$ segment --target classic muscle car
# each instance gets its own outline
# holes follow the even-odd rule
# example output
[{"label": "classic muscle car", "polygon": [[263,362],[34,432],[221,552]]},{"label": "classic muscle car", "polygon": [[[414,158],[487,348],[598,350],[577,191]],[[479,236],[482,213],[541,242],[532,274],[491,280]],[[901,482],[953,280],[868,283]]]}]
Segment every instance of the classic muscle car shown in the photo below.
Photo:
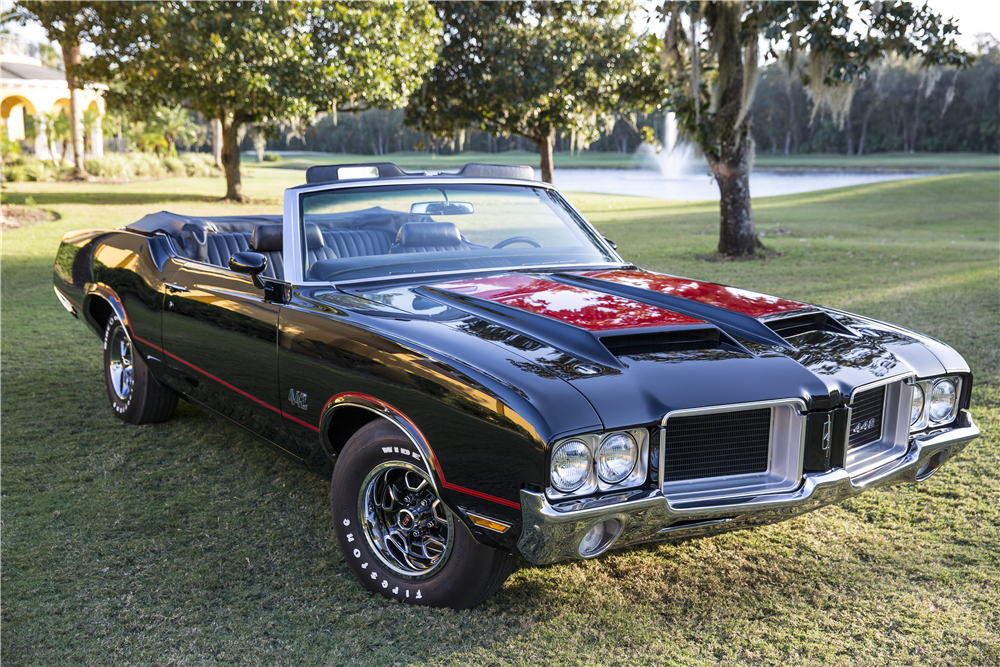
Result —
[{"label": "classic muscle car", "polygon": [[973,376],[963,358],[944,343],[899,327],[850,313],[641,269],[626,261],[552,186],[534,181],[531,168],[469,164],[455,174],[406,173],[391,163],[311,167],[306,184],[285,191],[283,215],[200,218],[160,212],[118,229],[66,233],[55,261],[55,292],[64,307],[103,338],[107,393],[116,415],[129,424],[167,421],[179,397],[228,421],[330,478],[333,525],[348,566],[369,590],[403,602],[460,608],[476,605],[498,589],[521,557],[536,564],[597,557],[611,550],[775,523],[880,486],[923,481],[979,434],[968,410]]}]

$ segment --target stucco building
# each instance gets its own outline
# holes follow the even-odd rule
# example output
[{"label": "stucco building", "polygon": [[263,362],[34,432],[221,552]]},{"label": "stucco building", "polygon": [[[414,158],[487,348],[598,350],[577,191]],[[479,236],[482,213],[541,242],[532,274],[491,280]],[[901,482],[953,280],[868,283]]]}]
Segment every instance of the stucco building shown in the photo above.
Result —
[{"label": "stucco building", "polygon": [[[34,116],[40,113],[52,113],[56,115],[64,108],[69,115],[70,101],[70,92],[64,72],[46,66],[40,61],[37,45],[25,43],[14,35],[0,35],[0,121],[7,130],[8,137],[13,140],[26,140],[27,116]],[[105,113],[105,103],[101,93],[105,86],[87,86],[78,92],[80,103],[80,114],[85,107],[95,109],[101,118]],[[103,138],[100,121],[90,133],[89,142],[90,158],[103,156]],[[46,159],[50,157],[44,129],[40,128],[31,144],[37,157]],[[71,158],[73,149],[71,143],[67,151],[67,158]]]}]

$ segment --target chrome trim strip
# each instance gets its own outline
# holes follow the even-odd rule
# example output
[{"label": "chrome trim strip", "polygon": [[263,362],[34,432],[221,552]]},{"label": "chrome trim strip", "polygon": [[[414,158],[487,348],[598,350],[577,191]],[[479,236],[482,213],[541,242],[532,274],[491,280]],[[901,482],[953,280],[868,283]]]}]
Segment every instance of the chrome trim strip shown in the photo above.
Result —
[{"label": "chrome trim strip", "polygon": [[[524,187],[536,187],[551,190],[556,190],[555,186],[541,181],[527,181],[515,179],[489,178],[457,178],[444,173],[444,180],[439,176],[409,176],[387,178],[350,180],[344,181],[329,181],[313,185],[297,186],[285,190],[286,198],[290,192],[296,197],[300,194],[310,194],[318,191],[390,186],[395,185],[440,185],[445,182],[450,185],[463,184],[510,185]],[[338,166],[352,166],[346,164]]]},{"label": "chrome trim strip", "polygon": [[665,427],[668,419],[675,416],[685,416],[695,414],[706,414],[748,410],[760,408],[771,408],[783,405],[790,405],[797,406],[799,414],[806,414],[806,405],[804,399],[792,398],[783,399],[711,406],[673,410],[666,413],[660,423],[661,428]]},{"label": "chrome trim strip", "polygon": [[[825,473],[807,473],[798,488],[788,492],[761,495],[745,500],[734,499],[731,504],[721,504],[718,499],[702,505],[687,502],[682,506],[671,505],[658,490],[644,491],[617,503],[601,504],[602,498],[594,498],[576,505],[581,509],[559,510],[549,504],[543,494],[521,489],[523,529],[518,541],[518,549],[525,558],[538,565],[579,558],[576,548],[585,531],[598,520],[624,517],[624,530],[614,546],[625,547],[643,543],[693,537],[775,523],[854,496],[874,487],[903,483],[917,483],[917,471],[936,453],[947,450],[950,459],[981,433],[967,411],[961,411],[957,428],[913,438],[906,455],[853,479],[841,467]],[[704,519],[663,534],[662,529],[680,521]]]},{"label": "chrome trim strip", "polygon": [[548,265],[509,267],[499,267],[483,269],[463,269],[459,270],[413,274],[403,274],[337,282],[318,282],[314,281],[299,283],[299,286],[333,286],[337,287],[368,283],[436,277],[447,278],[448,276],[469,274],[509,272],[550,273],[568,269],[625,267],[633,265],[627,262],[611,262],[607,263],[589,262],[581,264],[570,264],[554,266]]},{"label": "chrome trim strip", "polygon": [[852,391],[849,397],[849,406],[853,404],[857,394],[879,387],[879,386],[892,384],[896,382],[903,382],[909,385],[916,378],[916,374],[912,371],[909,372],[885,378],[866,384],[855,387]]},{"label": "chrome trim strip", "polygon": [[763,323],[768,324],[778,321],[799,317],[810,314],[826,312],[815,306],[808,304],[802,304],[807,307],[797,310],[780,313],[766,315],[756,318]]}]

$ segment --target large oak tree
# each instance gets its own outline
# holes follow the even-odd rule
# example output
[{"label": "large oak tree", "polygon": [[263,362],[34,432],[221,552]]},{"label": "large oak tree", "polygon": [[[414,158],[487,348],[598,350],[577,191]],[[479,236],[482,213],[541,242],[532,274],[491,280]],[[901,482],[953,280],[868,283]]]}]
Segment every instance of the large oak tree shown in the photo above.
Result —
[{"label": "large oak tree", "polygon": [[308,118],[335,105],[342,109],[362,105],[403,104],[434,60],[439,24],[426,3],[337,2],[333,3],[282,2],[144,2],[136,3],[97,3],[89,35],[98,52],[83,68],[93,79],[110,81],[114,93],[134,104],[183,105],[222,122],[222,160],[227,182],[226,199],[244,200],[240,174],[239,130],[242,125],[292,118]]},{"label": "large oak tree", "polygon": [[566,129],[585,139],[595,139],[599,128],[613,122],[614,112],[629,112],[637,104],[648,106],[650,97],[662,90],[659,73],[649,56],[654,47],[633,31],[633,3],[622,0],[581,2],[437,2],[433,3],[443,27],[443,44],[437,64],[425,77],[424,86],[412,97],[406,112],[406,123],[439,136],[453,136],[472,125],[497,134],[524,136],[539,149],[543,181],[552,182],[553,150],[556,129]]},{"label": "large oak tree", "polygon": [[762,249],[753,222],[749,183],[753,153],[751,104],[753,99],[762,42],[766,53],[777,57],[775,47],[787,43],[786,59],[790,69],[804,79],[817,110],[827,109],[839,119],[850,106],[853,83],[866,76],[873,63],[892,53],[919,59],[925,65],[967,66],[970,57],[956,46],[957,26],[928,9],[908,2],[858,2],[853,9],[861,24],[853,24],[846,1],[826,0],[819,2],[664,2],[659,11],[666,24],[661,62],[668,77],[667,106],[676,113],[678,126],[703,152],[721,190],[719,255],[731,257],[754,257]]}]

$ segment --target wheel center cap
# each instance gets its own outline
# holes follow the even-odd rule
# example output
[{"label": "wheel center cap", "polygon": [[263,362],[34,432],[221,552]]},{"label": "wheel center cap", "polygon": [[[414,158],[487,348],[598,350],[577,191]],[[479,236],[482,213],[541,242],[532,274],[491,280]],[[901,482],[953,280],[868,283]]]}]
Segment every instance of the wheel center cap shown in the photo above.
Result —
[{"label": "wheel center cap", "polygon": [[400,510],[397,516],[397,524],[400,529],[408,532],[421,525],[428,517],[431,513],[429,508],[418,505],[419,506]]}]

